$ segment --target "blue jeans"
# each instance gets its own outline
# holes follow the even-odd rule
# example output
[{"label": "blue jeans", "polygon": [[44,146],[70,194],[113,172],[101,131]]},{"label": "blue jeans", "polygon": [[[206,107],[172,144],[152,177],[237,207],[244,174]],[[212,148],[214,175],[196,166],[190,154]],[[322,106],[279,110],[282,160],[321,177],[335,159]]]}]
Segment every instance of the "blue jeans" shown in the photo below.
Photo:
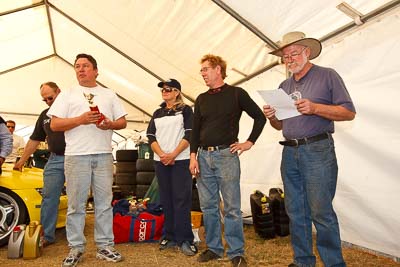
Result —
[{"label": "blue jeans", "polygon": [[94,239],[98,248],[114,245],[112,205],[111,207],[112,195],[113,171],[113,160],[111,152],[103,154],[79,155],[69,156],[65,156],[65,172],[67,185],[68,205],[66,231],[67,235],[67,239],[71,248],[76,248],[83,252],[85,248],[86,240],[84,233],[86,206],[90,187],[91,187],[94,199],[95,213],[95,220]]},{"label": "blue jeans", "polygon": [[240,177],[240,163],[237,153],[231,153],[229,148],[221,150],[211,151],[199,150],[198,156],[198,160],[200,171],[200,177],[197,181],[198,190],[200,202],[200,206],[203,213],[203,218],[206,234],[206,242],[208,249],[222,257],[224,253],[224,248],[222,242],[220,208],[220,196],[219,192],[221,192],[224,203],[224,227],[225,239],[229,247],[227,251],[227,255],[229,259],[239,256],[244,255],[244,243],[243,226],[241,212]]},{"label": "blue jeans", "polygon": [[191,223],[192,186],[192,178],[189,169],[189,160],[177,160],[174,165],[165,165],[159,161],[156,161],[155,166],[155,170],[158,181],[159,187],[160,201],[163,207],[165,218],[164,226],[165,234],[165,238],[176,241],[180,245],[185,241],[193,242],[194,238]]},{"label": "blue jeans", "polygon": [[316,262],[312,247],[312,223],[314,223],[317,233],[316,243],[319,254],[325,266],[330,267],[346,266],[342,256],[340,235],[338,221],[332,203],[336,189],[338,169],[333,139],[330,138],[312,143],[294,147],[285,146],[283,150],[281,168],[282,175],[285,193],[285,204],[288,215],[290,219],[291,241],[294,253],[294,262],[303,267],[315,266]]},{"label": "blue jeans", "polygon": [[48,161],[44,168],[43,177],[44,184],[43,186],[41,208],[41,223],[43,227],[44,233],[44,239],[51,243],[55,241],[55,233],[58,215],[58,208],[60,200],[60,196],[65,183],[64,166],[64,156],[59,156],[53,153],[51,153]]}]

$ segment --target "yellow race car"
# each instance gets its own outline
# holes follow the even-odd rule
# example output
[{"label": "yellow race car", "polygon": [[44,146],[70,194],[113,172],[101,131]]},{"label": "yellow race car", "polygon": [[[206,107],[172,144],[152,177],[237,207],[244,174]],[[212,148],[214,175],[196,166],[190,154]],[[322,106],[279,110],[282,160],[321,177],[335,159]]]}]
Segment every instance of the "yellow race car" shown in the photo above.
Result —
[{"label": "yellow race car", "polygon": [[[7,244],[10,234],[15,226],[21,224],[27,224],[31,221],[40,221],[40,211],[42,198],[41,194],[43,186],[43,170],[36,168],[26,168],[21,172],[13,169],[13,164],[4,163],[2,167],[2,173],[0,176],[0,246]],[[67,197],[64,190],[60,198],[59,210],[57,224],[57,228],[65,227],[66,222],[67,202]]]}]

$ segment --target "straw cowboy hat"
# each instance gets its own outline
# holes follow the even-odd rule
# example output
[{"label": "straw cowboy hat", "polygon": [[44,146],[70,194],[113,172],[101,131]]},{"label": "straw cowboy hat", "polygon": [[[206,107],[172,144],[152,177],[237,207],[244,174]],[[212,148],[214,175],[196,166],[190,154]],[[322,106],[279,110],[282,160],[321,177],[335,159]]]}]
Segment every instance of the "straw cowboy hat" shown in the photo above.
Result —
[{"label": "straw cowboy hat", "polygon": [[280,48],[274,51],[273,51],[269,53],[280,57],[284,56],[282,50],[287,47],[294,44],[309,47],[311,51],[309,58],[310,60],[315,58],[318,57],[321,52],[322,48],[322,46],[319,40],[312,38],[306,38],[304,33],[302,32],[289,32],[283,36],[282,42],[277,42],[280,47]]}]

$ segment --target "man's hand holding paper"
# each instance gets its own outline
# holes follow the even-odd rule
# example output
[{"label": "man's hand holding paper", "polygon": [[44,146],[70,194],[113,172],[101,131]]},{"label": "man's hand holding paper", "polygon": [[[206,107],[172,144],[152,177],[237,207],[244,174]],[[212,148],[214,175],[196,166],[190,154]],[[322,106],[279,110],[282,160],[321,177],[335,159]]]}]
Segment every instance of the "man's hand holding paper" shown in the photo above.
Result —
[{"label": "man's hand holding paper", "polygon": [[275,115],[278,120],[281,120],[301,115],[297,110],[294,100],[280,88],[276,90],[259,90],[258,92],[262,97],[266,103],[275,109]]}]

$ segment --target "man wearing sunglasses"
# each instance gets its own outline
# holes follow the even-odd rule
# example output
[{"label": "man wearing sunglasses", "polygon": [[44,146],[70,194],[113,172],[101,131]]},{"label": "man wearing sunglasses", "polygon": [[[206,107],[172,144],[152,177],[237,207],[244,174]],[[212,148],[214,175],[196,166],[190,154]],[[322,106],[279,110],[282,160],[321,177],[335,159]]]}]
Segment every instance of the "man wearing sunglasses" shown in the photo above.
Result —
[{"label": "man wearing sunglasses", "polygon": [[19,149],[23,149],[25,145],[25,141],[24,141],[23,137],[20,136],[14,133],[16,125],[15,121],[11,120],[7,120],[6,123],[7,127],[13,138],[13,147],[12,151],[9,156],[6,157],[5,162],[8,163],[15,163],[17,158],[19,155]]},{"label": "man wearing sunglasses", "polygon": [[[26,161],[36,150],[39,147],[40,143],[47,140],[50,156],[45,166],[43,174],[43,179],[44,183],[41,207],[41,224],[43,225],[44,233],[43,245],[46,246],[55,242],[55,233],[58,214],[59,199],[65,182],[64,169],[64,159],[65,143],[64,132],[56,132],[51,130],[50,125],[51,120],[47,115],[49,108],[42,111],[37,121],[33,132],[25,147],[24,152],[20,159],[14,164],[14,169],[21,170]],[[53,103],[61,91],[56,83],[52,82],[45,82],[40,87],[40,93],[44,102],[50,107]]]}]

